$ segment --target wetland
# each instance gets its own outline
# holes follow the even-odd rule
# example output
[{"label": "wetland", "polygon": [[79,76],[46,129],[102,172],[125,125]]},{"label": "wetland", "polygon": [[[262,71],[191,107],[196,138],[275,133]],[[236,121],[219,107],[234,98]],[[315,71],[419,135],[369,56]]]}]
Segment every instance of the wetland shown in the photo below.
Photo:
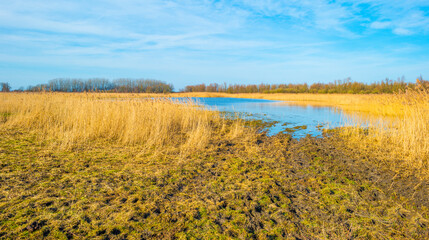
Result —
[{"label": "wetland", "polygon": [[[274,117],[277,110],[285,107],[294,113],[313,115],[333,111],[327,108],[284,106],[272,101],[238,100],[233,107],[248,113],[252,110],[257,117],[247,114],[242,118],[223,118],[223,113],[200,108],[189,102],[180,104],[175,100],[153,99],[141,102],[142,95],[114,95],[122,101],[99,101],[113,97],[108,94],[6,94],[0,95],[3,120],[0,124],[0,239],[204,239],[208,238],[233,239],[422,239],[429,238],[428,179],[424,177],[425,169],[407,166],[401,158],[394,160],[388,147],[358,148],[347,141],[353,136],[343,135],[342,127],[309,134],[304,132],[298,136],[283,130],[277,132],[261,131],[264,119],[278,121],[276,127],[291,121]],[[217,101],[216,109],[227,112],[233,100],[224,99],[224,106],[216,99],[199,99],[212,108],[208,101]],[[298,121],[295,128],[303,128]],[[307,119],[309,126],[314,119]]]}]

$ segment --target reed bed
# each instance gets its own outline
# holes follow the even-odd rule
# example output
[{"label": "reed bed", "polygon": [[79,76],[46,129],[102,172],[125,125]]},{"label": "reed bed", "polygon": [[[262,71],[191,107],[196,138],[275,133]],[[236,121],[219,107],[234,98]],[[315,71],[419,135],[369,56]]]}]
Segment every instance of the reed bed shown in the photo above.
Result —
[{"label": "reed bed", "polygon": [[429,92],[422,88],[417,90],[410,90],[403,93],[390,95],[387,99],[383,98],[374,98],[374,105],[380,108],[380,112],[387,111],[397,113],[387,118],[382,115],[375,115],[365,121],[355,120],[358,118],[350,118],[353,127],[346,127],[341,129],[341,134],[349,145],[360,150],[366,150],[371,155],[378,155],[379,158],[384,159],[386,164],[395,164],[398,171],[405,171],[410,170],[414,174],[419,174],[421,178],[428,178],[429,168]]},{"label": "reed bed", "polygon": [[42,139],[59,139],[58,143],[61,147],[70,148],[96,142],[105,141],[128,145],[139,144],[147,148],[178,149],[183,152],[190,152],[207,147],[213,138],[238,139],[253,138],[250,128],[246,128],[239,119],[229,123],[216,112],[205,110],[197,107],[190,101],[181,104],[168,97],[220,97],[251,98],[290,101],[295,104],[327,106],[337,107],[352,116],[357,113],[357,118],[350,117],[349,126],[340,129],[340,134],[343,138],[342,144],[360,150],[394,165],[400,170],[404,168],[417,169],[424,175],[429,173],[429,91],[423,87],[396,94],[363,95],[341,94],[237,94],[215,93],[190,93],[158,94],[78,93],[74,94],[58,93],[14,93],[0,94],[0,127],[5,129],[20,128],[36,132]]},{"label": "reed bed", "polygon": [[147,148],[154,148],[158,150],[175,149],[191,152],[206,147],[211,139],[218,137],[229,139],[238,138],[244,135],[244,131],[250,131],[241,125],[240,120],[228,121],[220,117],[218,113],[197,107],[192,101],[179,102],[166,98],[159,99],[151,98],[137,98],[126,95],[120,95],[89,93],[68,94],[64,93],[9,93],[0,95],[0,128],[6,129],[19,129],[31,131],[44,140],[50,140],[63,148],[72,148],[96,143],[105,142],[127,145],[134,145],[139,144]]},{"label": "reed bed", "polygon": [[174,96],[191,97],[221,97],[248,98],[290,101],[294,104],[303,105],[329,106],[343,110],[345,117],[349,119],[345,127],[338,129],[344,140],[340,144],[346,144],[350,147],[367,153],[371,157],[381,159],[387,164],[391,164],[395,170],[401,171],[405,169],[418,171],[422,178],[427,178],[429,171],[429,95],[427,86],[420,84],[416,89],[394,94],[373,94],[369,95],[357,94],[240,94],[214,93],[181,93]]}]

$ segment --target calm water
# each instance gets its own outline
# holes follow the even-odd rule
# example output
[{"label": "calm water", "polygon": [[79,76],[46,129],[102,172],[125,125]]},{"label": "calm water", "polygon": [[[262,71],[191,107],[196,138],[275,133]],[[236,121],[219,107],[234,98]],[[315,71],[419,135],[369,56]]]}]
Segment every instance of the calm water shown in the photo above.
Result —
[{"label": "calm water", "polygon": [[308,134],[315,136],[321,136],[321,127],[337,127],[343,125],[342,112],[329,107],[309,106],[301,106],[295,105],[291,102],[275,101],[270,100],[254,99],[228,98],[192,98],[193,100],[202,105],[204,105],[210,109],[229,112],[236,112],[246,119],[260,119],[268,121],[276,121],[278,122],[269,129],[269,134],[272,135],[283,131],[287,128],[291,129],[296,128],[300,128],[300,126],[306,126],[306,129],[297,129],[293,134],[294,137],[302,137]]}]

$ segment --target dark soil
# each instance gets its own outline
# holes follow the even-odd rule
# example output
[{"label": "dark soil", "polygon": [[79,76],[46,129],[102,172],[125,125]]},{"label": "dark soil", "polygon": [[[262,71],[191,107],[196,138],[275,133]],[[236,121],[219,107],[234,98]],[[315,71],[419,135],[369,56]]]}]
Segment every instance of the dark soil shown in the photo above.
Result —
[{"label": "dark soil", "polygon": [[0,239],[7,239],[171,239],[178,238],[205,239],[209,238],[270,239],[429,239],[428,182],[411,177],[406,178],[377,162],[362,156],[358,152],[341,146],[335,137],[317,138],[307,137],[298,141],[282,134],[272,137],[261,136],[255,141],[253,151],[239,143],[222,141],[213,143],[211,149],[191,156],[181,157],[175,154],[163,154],[153,155],[135,147],[95,146],[73,151],[62,151],[38,142],[30,134],[14,133],[2,133],[0,137]]}]

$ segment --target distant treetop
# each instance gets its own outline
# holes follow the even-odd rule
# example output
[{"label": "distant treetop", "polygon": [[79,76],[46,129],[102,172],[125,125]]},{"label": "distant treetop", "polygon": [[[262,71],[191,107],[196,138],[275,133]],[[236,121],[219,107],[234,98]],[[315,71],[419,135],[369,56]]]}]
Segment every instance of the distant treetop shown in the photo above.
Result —
[{"label": "distant treetop", "polygon": [[107,79],[100,78],[86,79],[78,79],[58,78],[50,81],[46,84],[42,84],[28,87],[27,91],[37,92],[42,91],[67,92],[86,92],[90,91],[95,92],[110,92],[133,93],[169,93],[173,91],[173,85],[158,80],[142,79],[134,79],[124,78],[111,81]]},{"label": "distant treetop", "polygon": [[247,85],[241,84],[220,84],[214,83],[207,85],[206,84],[190,85],[185,87],[184,92],[212,92],[235,93],[319,93],[323,94],[328,93],[366,94],[389,93],[404,91],[409,88],[414,88],[428,82],[424,80],[420,77],[416,83],[407,83],[402,79],[395,80],[395,81],[388,79],[378,82],[369,84],[360,82],[352,81],[349,78],[343,81],[339,80],[329,83],[314,83],[310,85],[305,83],[303,84],[258,84],[260,85],[252,84]]}]

